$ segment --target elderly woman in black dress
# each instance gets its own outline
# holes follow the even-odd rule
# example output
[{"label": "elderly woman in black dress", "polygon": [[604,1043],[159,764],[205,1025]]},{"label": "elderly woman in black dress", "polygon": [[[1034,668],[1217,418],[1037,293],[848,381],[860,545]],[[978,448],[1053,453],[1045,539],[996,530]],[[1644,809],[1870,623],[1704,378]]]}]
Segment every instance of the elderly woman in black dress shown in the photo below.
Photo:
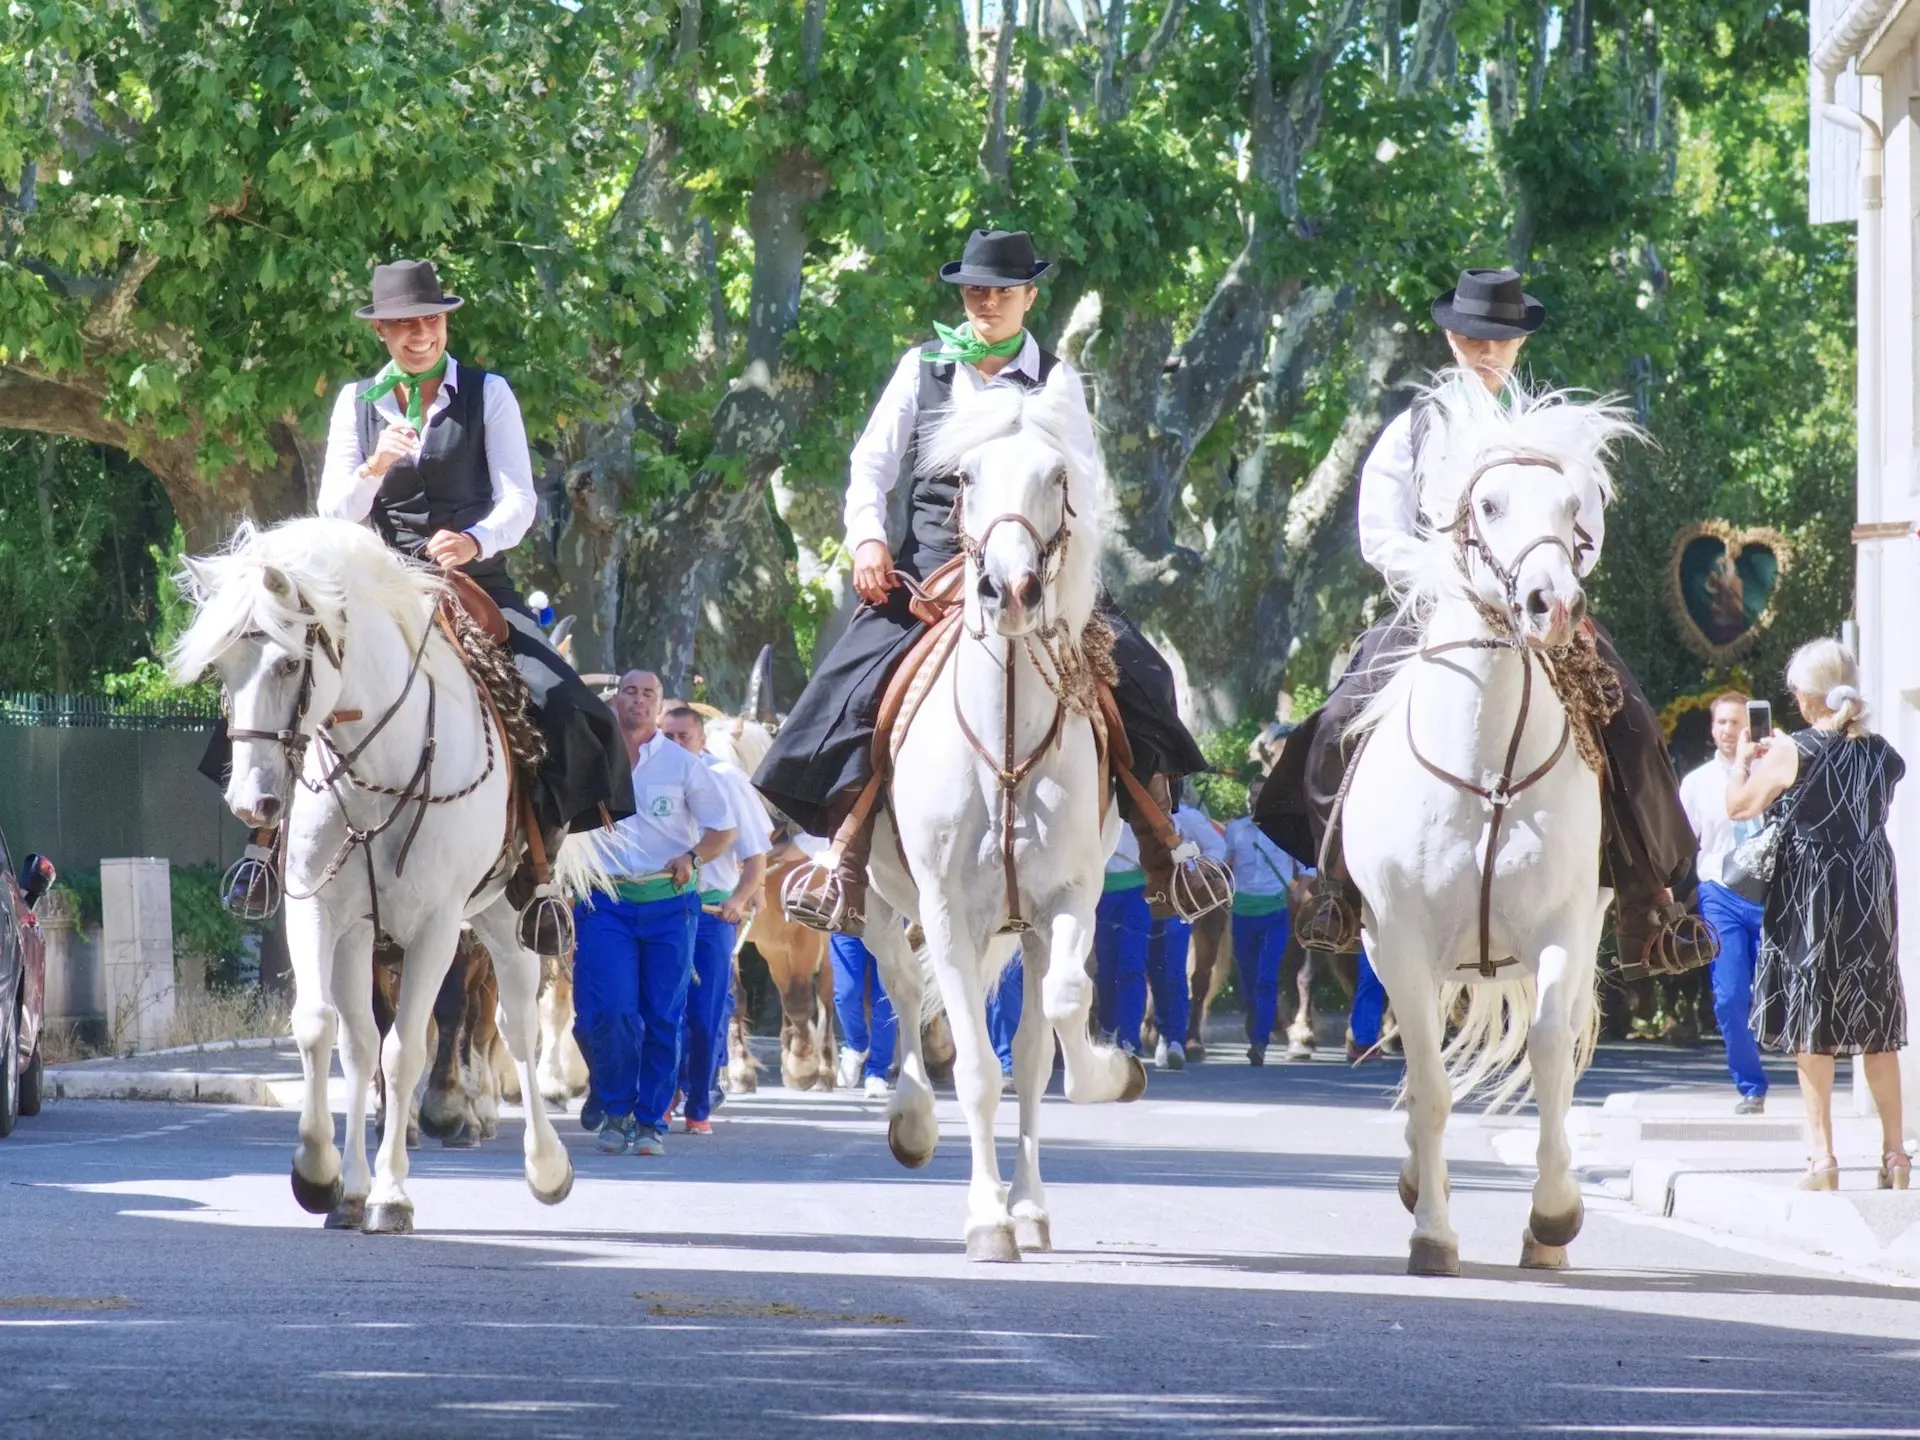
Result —
[{"label": "elderly woman in black dress", "polygon": [[1728,791],[1728,814],[1736,822],[1763,815],[1783,827],[1774,876],[1767,895],[1754,986],[1753,1024],[1761,1042],[1794,1053],[1814,1150],[1803,1189],[1837,1190],[1839,1173],[1832,1140],[1831,1096],[1837,1055],[1860,1055],[1883,1126],[1879,1187],[1906,1189],[1911,1166],[1903,1144],[1898,1052],[1906,1043],[1906,1010],[1899,971],[1894,862],[1884,827],[1894,788],[1904,773],[1904,762],[1886,740],[1867,731],[1856,659],[1838,640],[1821,639],[1800,648],[1790,662],[1785,678],[1810,729],[1739,746]]}]

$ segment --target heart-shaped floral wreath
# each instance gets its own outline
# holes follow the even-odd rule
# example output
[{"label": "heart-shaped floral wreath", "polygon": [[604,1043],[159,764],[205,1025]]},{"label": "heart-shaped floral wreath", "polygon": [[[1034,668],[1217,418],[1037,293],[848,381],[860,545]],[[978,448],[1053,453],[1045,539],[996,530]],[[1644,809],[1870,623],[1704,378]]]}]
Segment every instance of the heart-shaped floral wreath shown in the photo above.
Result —
[{"label": "heart-shaped floral wreath", "polygon": [[1739,527],[1711,519],[1684,527],[1674,537],[1668,564],[1668,605],[1674,621],[1688,647],[1713,663],[1726,663],[1749,650],[1758,642],[1776,615],[1779,584],[1791,565],[1791,542],[1769,527]]}]

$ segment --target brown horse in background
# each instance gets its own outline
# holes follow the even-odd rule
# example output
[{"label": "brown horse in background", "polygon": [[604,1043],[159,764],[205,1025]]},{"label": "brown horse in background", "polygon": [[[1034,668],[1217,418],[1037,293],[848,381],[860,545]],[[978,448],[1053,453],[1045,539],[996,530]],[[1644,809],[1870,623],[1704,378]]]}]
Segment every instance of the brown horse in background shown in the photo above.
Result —
[{"label": "brown horse in background", "polygon": [[[781,887],[789,873],[808,860],[804,855],[777,852],[764,877],[759,905],[742,932],[741,944],[752,944],[765,963],[781,1005],[780,1062],[783,1083],[792,1090],[832,1090],[835,1086],[835,1040],[832,978],[827,935],[786,920],[781,901]],[[727,1087],[730,1093],[748,1093],[757,1088],[756,1068],[747,1045],[748,1018],[745,1005],[736,1005],[728,1036]]]},{"label": "brown horse in background", "polygon": [[[513,1064],[497,1025],[499,994],[492,958],[471,930],[463,927],[452,963],[436,999],[427,1039],[433,1057],[427,1073],[425,1089],[408,1121],[408,1145],[418,1146],[420,1133],[439,1140],[446,1148],[468,1148],[497,1135],[502,1091],[499,1075],[513,1072]],[[373,958],[375,1020],[383,1041],[393,1022],[404,951],[385,942],[376,945]],[[383,1063],[376,1068],[375,1133],[383,1133],[386,1119]]]}]

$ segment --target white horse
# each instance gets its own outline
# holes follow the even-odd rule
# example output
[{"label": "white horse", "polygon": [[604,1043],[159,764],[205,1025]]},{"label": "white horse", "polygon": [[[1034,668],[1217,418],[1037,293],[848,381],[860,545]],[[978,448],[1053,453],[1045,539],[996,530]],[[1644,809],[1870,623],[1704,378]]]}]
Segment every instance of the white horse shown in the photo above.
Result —
[{"label": "white horse", "polygon": [[[965,1237],[969,1259],[1007,1261],[1051,1245],[1039,1161],[1039,1113],[1057,1034],[1065,1058],[1067,1098],[1076,1101],[1134,1099],[1147,1080],[1139,1060],[1088,1037],[1093,988],[1086,968],[1105,861],[1117,838],[1116,812],[1102,805],[1100,759],[1079,646],[1095,608],[1101,477],[1081,465],[1061,439],[1064,416],[1056,394],[955,388],[955,406],[920,457],[924,471],[964,476],[957,521],[966,555],[962,631],[895,750],[888,809],[877,818],[865,934],[898,1012],[903,1056],[889,1112],[889,1146],[901,1163],[914,1168],[930,1161],[939,1137],[921,1042],[922,970],[907,942],[903,920],[917,920],[954,1036],[956,1090],[965,1111],[973,1162]],[[1018,943],[1023,953],[1025,1004],[1015,1042],[1014,1071],[1019,1098],[1019,1142],[1011,1193],[1003,1186],[993,1132],[1002,1078],[986,1032],[985,999]]]},{"label": "white horse", "polygon": [[[1596,951],[1611,893],[1600,884],[1601,794],[1592,739],[1555,691],[1580,661],[1566,650],[1586,612],[1577,555],[1597,540],[1577,527],[1583,497],[1603,503],[1612,493],[1604,462],[1614,441],[1639,432],[1612,406],[1510,391],[1505,407],[1471,377],[1454,374],[1430,393],[1432,422],[1418,464],[1426,553],[1401,611],[1419,630],[1418,648],[1355,724],[1368,733],[1344,807],[1344,855],[1363,898],[1364,943],[1392,1000],[1406,1059],[1409,1158],[1401,1170],[1400,1195],[1415,1217],[1409,1273],[1457,1274],[1458,1241],[1450,1225],[1442,1135],[1452,1103],[1486,1084],[1498,1106],[1532,1085],[1539,1109],[1538,1175],[1520,1263],[1558,1268],[1584,1217],[1564,1127],[1576,1077],[1590,1057],[1597,1022]],[[1443,1032],[1451,1020],[1459,1029],[1443,1052]]]},{"label": "white horse", "polygon": [[[287,899],[286,931],[296,989],[293,1026],[306,1081],[292,1172],[294,1198],[333,1227],[402,1234],[412,1229],[405,1125],[388,1125],[379,1149],[377,1176],[369,1174],[365,1121],[377,1043],[371,996],[371,957],[377,925],[407,952],[396,1015],[383,1052],[388,1115],[405,1115],[425,1061],[426,1026],[464,921],[469,920],[495,961],[503,1034],[523,1069],[526,1179],[538,1200],[558,1204],[572,1188],[572,1165],[542,1106],[532,1067],[540,957],[523,947],[503,889],[514,867],[506,745],[452,641],[432,618],[445,589],[437,575],[396,555],[366,528],[329,519],[296,519],[262,531],[243,524],[225,555],[186,561],[198,613],[169,658],[175,679],[188,682],[212,667],[229,695],[233,762],[225,802],[250,828],[281,826]],[[338,1034],[348,1091],[345,1167],[336,1148],[326,1081]]]}]

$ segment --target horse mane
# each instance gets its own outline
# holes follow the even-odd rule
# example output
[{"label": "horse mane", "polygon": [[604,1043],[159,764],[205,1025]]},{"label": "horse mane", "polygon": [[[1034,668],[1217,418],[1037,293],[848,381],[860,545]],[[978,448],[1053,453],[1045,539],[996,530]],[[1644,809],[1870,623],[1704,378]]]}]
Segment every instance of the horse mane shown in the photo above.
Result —
[{"label": "horse mane", "polygon": [[1062,612],[1081,626],[1092,612],[1099,556],[1104,546],[1111,497],[1097,447],[1091,455],[1080,453],[1071,439],[1082,424],[1089,424],[1083,397],[1068,386],[1044,386],[1028,391],[1000,385],[971,393],[956,385],[955,400],[940,414],[920,448],[915,469],[920,476],[948,474],[964,469],[975,452],[997,440],[1030,434],[1058,454],[1067,476],[1073,538],[1061,568]]},{"label": "horse mane", "polygon": [[[445,586],[434,570],[398,555],[367,527],[340,520],[304,517],[263,528],[244,520],[223,552],[190,562],[176,580],[197,605],[194,620],[168,651],[168,670],[177,683],[191,683],[244,635],[262,632],[284,648],[296,651],[304,648],[307,626],[316,620],[338,637],[349,601],[372,606],[392,616],[410,642],[415,644]],[[269,568],[279,571],[291,584],[291,594],[275,594],[262,580]]]}]

